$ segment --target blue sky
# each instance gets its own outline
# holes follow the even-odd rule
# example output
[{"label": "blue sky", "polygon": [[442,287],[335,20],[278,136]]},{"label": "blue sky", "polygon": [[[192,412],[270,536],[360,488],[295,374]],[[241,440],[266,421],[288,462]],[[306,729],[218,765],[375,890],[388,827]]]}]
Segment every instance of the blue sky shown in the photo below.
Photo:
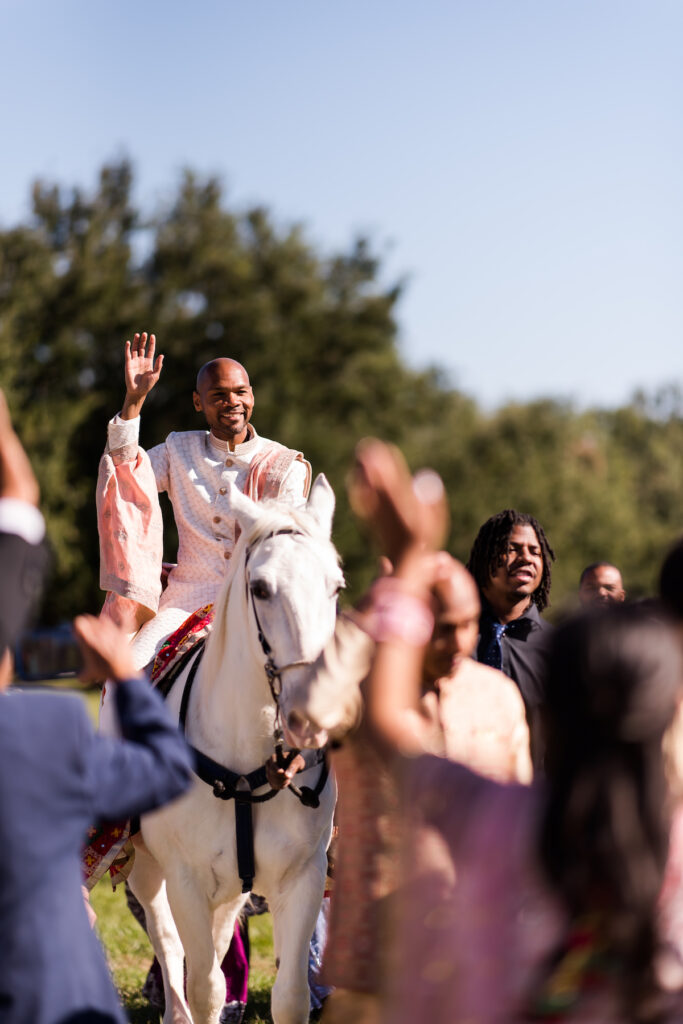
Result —
[{"label": "blue sky", "polygon": [[102,162],[126,153],[136,164],[138,200],[150,207],[172,194],[182,166],[222,176],[231,204],[266,204],[281,223],[300,222],[322,253],[348,247],[356,232],[368,233],[383,258],[385,280],[406,279],[399,311],[402,351],[413,365],[439,364],[453,382],[489,408],[503,401],[546,395],[611,406],[627,400],[634,389],[681,381],[683,341],[683,6],[679,0],[420,0],[240,0],[91,3],[75,0],[0,0],[0,81],[3,96],[0,222],[5,227],[27,216],[30,183],[37,177],[90,187]]}]

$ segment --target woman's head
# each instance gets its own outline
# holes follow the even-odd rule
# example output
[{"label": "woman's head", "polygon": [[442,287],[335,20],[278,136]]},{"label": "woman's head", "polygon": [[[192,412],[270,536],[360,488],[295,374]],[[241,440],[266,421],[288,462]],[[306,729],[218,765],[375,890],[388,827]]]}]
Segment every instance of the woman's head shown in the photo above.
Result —
[{"label": "woman's head", "polygon": [[670,826],[670,800],[661,744],[679,703],[683,665],[680,646],[672,629],[649,608],[619,604],[593,611],[563,625],[555,636],[548,679],[546,705],[548,798],[540,836],[540,855],[550,881],[572,917],[597,912],[607,943],[619,967],[617,985],[635,1020],[657,1020],[650,1012],[657,987],[653,967],[657,949],[656,908],[667,857]]},{"label": "woman's head", "polygon": [[683,671],[683,660],[679,643],[667,623],[649,608],[633,605],[613,605],[572,619],[556,631],[549,669],[546,711],[548,735],[548,774],[570,770],[572,765],[596,757],[601,761],[612,748],[660,741],[673,716],[679,698]]}]

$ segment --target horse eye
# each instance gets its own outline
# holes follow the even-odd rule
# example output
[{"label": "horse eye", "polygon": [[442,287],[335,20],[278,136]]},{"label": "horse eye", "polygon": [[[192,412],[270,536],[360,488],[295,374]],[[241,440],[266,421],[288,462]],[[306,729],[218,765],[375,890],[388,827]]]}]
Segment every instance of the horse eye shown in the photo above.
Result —
[{"label": "horse eye", "polygon": [[250,589],[253,596],[257,599],[262,600],[266,600],[271,596],[270,591],[266,583],[262,580],[255,580],[250,585]]}]

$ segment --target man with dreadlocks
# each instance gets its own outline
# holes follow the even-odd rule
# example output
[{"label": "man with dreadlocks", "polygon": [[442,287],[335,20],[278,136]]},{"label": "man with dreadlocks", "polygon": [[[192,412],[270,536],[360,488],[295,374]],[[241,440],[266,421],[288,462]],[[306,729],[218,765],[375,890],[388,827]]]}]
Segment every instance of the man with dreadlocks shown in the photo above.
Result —
[{"label": "man with dreadlocks", "polygon": [[507,509],[488,519],[481,527],[471,550],[467,566],[479,587],[482,605],[480,632],[475,654],[477,660],[501,670],[517,684],[523,698],[531,735],[532,758],[536,769],[541,765],[543,753],[540,714],[545,696],[545,676],[551,627],[539,615],[548,606],[551,581],[551,562],[556,558],[542,527],[532,515]]}]

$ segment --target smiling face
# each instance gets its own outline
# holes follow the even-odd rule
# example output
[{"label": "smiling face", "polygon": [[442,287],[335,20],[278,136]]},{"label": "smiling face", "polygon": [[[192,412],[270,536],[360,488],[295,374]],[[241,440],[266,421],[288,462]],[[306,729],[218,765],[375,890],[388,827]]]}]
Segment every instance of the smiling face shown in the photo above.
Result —
[{"label": "smiling face", "polygon": [[214,436],[233,445],[243,443],[247,436],[247,425],[251,417],[254,405],[254,397],[246,370],[234,360],[222,358],[206,364],[199,372],[196,389],[193,394],[194,409],[204,414],[207,423]]},{"label": "smiling face", "polygon": [[615,566],[605,564],[596,566],[585,573],[581,581],[579,589],[579,599],[583,606],[608,604],[614,602],[622,602],[626,599],[621,574]]},{"label": "smiling face", "polygon": [[544,566],[542,549],[535,531],[530,524],[518,524],[512,527],[506,547],[483,592],[495,612],[506,611],[517,604],[531,598],[541,584]]}]

